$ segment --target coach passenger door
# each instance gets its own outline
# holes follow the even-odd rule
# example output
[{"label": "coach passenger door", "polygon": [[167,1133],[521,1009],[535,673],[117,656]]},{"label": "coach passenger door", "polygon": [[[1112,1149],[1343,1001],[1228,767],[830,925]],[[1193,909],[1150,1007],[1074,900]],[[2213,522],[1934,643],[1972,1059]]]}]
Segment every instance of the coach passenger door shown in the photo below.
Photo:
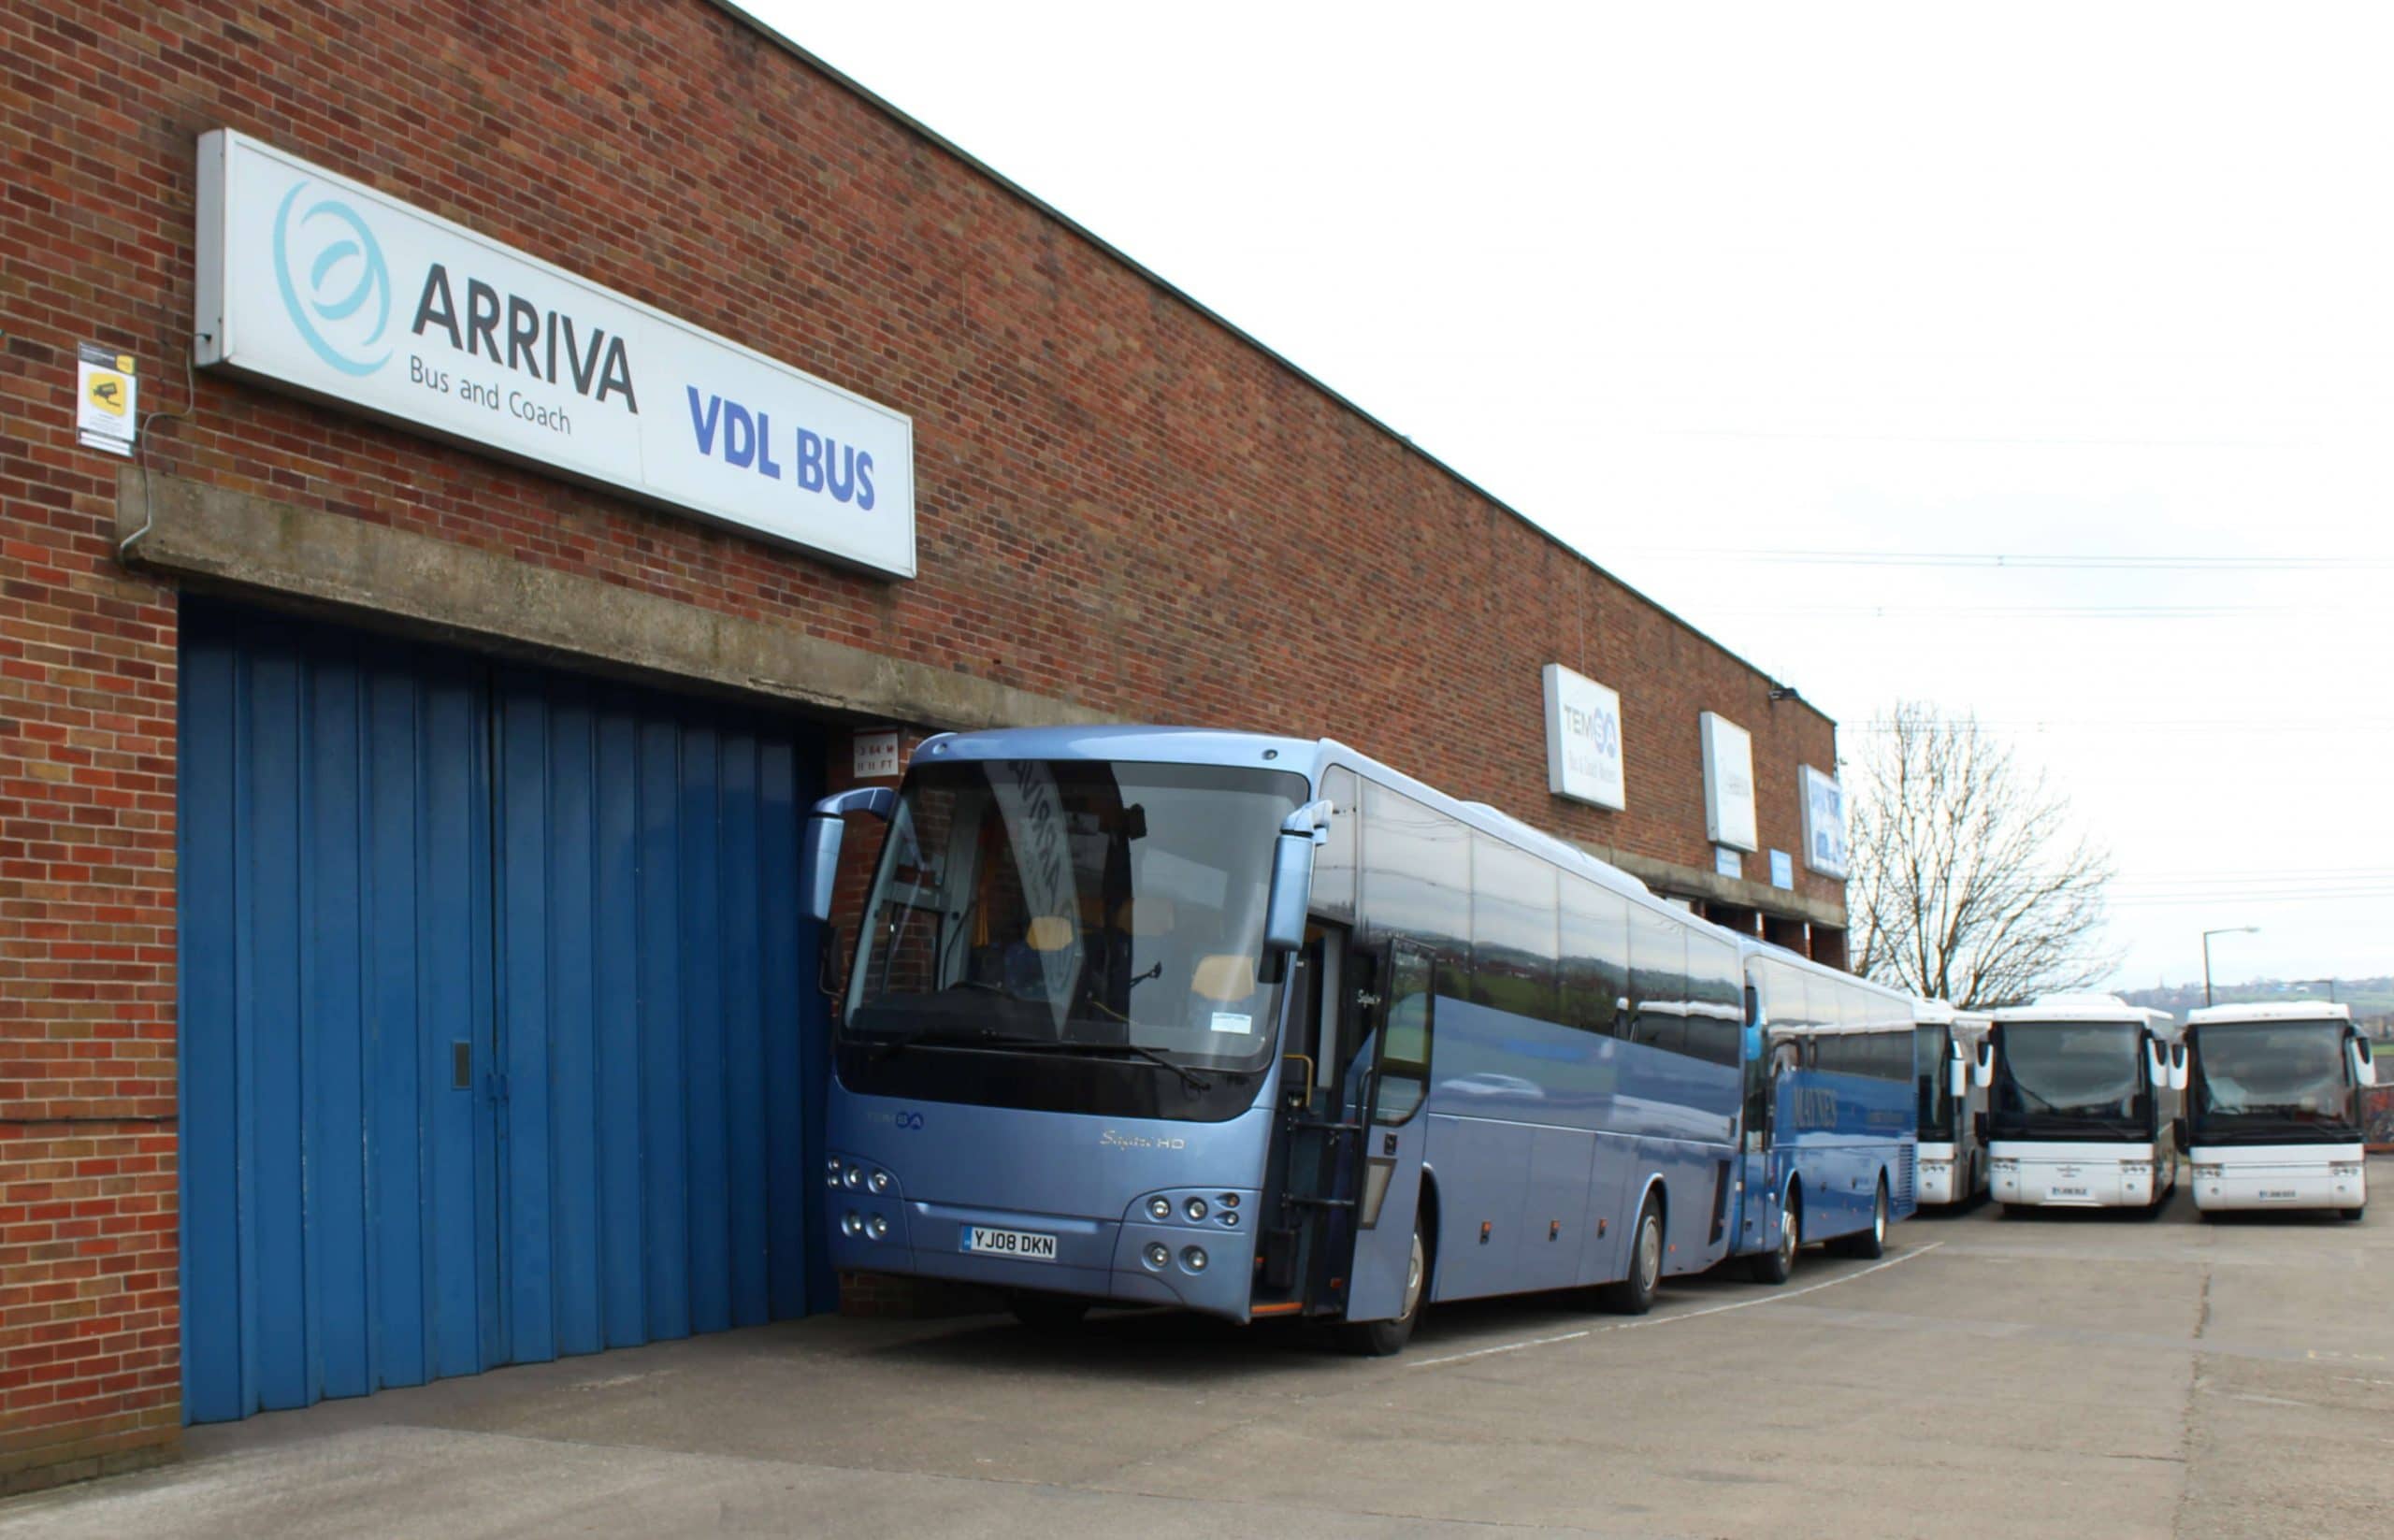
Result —
[{"label": "coach passenger door", "polygon": [[1758,976],[1749,970],[1744,987],[1744,1025],[1740,1034],[1741,1109],[1738,1123],[1738,1201],[1730,1250],[1734,1253],[1765,1251],[1777,1243],[1769,1229],[1777,1209],[1771,1187],[1768,1149],[1770,1083],[1768,1072],[1767,1028]]},{"label": "coach passenger door", "polygon": [[[1363,1153],[1346,1314],[1349,1320],[1394,1319],[1405,1313],[1427,1126],[1423,1109],[1429,1087],[1435,1004],[1433,958],[1418,946],[1402,941],[1392,943],[1382,970],[1378,1003],[1365,1007],[1369,1062],[1361,1090]],[[1424,1234],[1425,1245],[1435,1245],[1436,1237]]]}]

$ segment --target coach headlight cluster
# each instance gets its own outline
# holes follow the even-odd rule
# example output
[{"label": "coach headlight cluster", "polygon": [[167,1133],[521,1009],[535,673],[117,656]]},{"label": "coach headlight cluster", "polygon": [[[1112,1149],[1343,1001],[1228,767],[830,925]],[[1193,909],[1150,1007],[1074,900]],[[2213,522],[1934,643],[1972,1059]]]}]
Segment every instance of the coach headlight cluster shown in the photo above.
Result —
[{"label": "coach headlight cluster", "polygon": [[1169,1247],[1161,1243],[1150,1243],[1144,1248],[1144,1259],[1151,1269],[1161,1270],[1167,1266],[1172,1259]]},{"label": "coach headlight cluster", "polygon": [[865,1230],[870,1238],[878,1241],[887,1238],[889,1228],[887,1216],[875,1213],[866,1219]]},{"label": "coach headlight cluster", "polygon": [[844,1233],[851,1237],[860,1236],[864,1230],[864,1223],[861,1216],[854,1210],[850,1210],[842,1217],[841,1226]]},{"label": "coach headlight cluster", "polygon": [[2351,1179],[2359,1177],[2362,1173],[2362,1167],[2359,1163],[2341,1162],[2331,1164],[2329,1168],[2330,1176],[2334,1179]]},{"label": "coach headlight cluster", "polygon": [[2130,1179],[2142,1179],[2151,1176],[2153,1167],[2150,1162],[2123,1162],[2121,1168],[2124,1176]]},{"label": "coach headlight cluster", "polygon": [[1180,1254],[1180,1260],[1184,1268],[1191,1274],[1203,1273],[1208,1265],[1208,1256],[1201,1246],[1191,1245],[1184,1248]]},{"label": "coach headlight cluster", "polygon": [[894,1196],[897,1191],[896,1178],[888,1171],[852,1158],[833,1156],[826,1160],[826,1184],[834,1188],[858,1193],[870,1193],[875,1196]]},{"label": "coach headlight cluster", "polygon": [[2223,1166],[2215,1163],[2209,1164],[2198,1163],[2193,1168],[2194,1177],[2198,1180],[2219,1180],[2223,1173]]},{"label": "coach headlight cluster", "polygon": [[1201,1226],[1211,1231],[1219,1226],[1237,1227],[1243,1196],[1235,1191],[1179,1189],[1149,1194],[1136,1200],[1126,1220],[1182,1226]]}]

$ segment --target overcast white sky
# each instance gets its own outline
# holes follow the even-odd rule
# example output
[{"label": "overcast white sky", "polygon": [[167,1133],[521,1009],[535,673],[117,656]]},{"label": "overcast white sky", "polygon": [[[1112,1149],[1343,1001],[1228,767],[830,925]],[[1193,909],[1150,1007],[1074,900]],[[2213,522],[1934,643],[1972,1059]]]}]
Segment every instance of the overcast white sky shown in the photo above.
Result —
[{"label": "overcast white sky", "polygon": [[[2368,7],[1505,7],[805,5],[750,0],[790,36],[1112,242],[1832,712],[1849,757],[1890,701],[1911,696],[1994,723],[2061,786],[2121,868],[2113,916],[2126,985],[2199,978],[2202,928],[2260,925],[2213,943],[2218,979],[2394,972],[2394,216],[2389,216],[2394,12]],[[2070,556],[2081,565],[1995,568],[1772,560],[1780,552]]]}]

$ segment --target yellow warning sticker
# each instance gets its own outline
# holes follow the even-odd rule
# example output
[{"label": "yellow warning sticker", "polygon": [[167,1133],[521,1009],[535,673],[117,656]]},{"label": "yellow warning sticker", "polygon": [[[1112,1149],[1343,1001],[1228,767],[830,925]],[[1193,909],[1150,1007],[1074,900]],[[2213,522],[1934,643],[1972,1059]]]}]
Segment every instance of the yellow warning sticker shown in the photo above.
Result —
[{"label": "yellow warning sticker", "polygon": [[86,343],[79,350],[76,414],[79,439],[85,447],[127,455],[133,453],[137,420],[137,387],[134,357]]},{"label": "yellow warning sticker", "polygon": [[94,370],[89,374],[86,383],[86,396],[93,406],[113,415],[122,416],[125,409],[127,382],[124,375],[109,370]]}]

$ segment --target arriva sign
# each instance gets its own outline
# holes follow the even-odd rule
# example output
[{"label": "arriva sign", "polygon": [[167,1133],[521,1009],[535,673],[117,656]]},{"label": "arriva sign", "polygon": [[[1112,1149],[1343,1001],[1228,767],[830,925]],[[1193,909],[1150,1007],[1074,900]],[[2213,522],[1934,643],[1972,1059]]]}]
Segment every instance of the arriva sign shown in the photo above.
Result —
[{"label": "arriva sign", "polygon": [[898,578],[916,574],[911,419],[900,413],[230,130],[200,137],[195,360]]}]

